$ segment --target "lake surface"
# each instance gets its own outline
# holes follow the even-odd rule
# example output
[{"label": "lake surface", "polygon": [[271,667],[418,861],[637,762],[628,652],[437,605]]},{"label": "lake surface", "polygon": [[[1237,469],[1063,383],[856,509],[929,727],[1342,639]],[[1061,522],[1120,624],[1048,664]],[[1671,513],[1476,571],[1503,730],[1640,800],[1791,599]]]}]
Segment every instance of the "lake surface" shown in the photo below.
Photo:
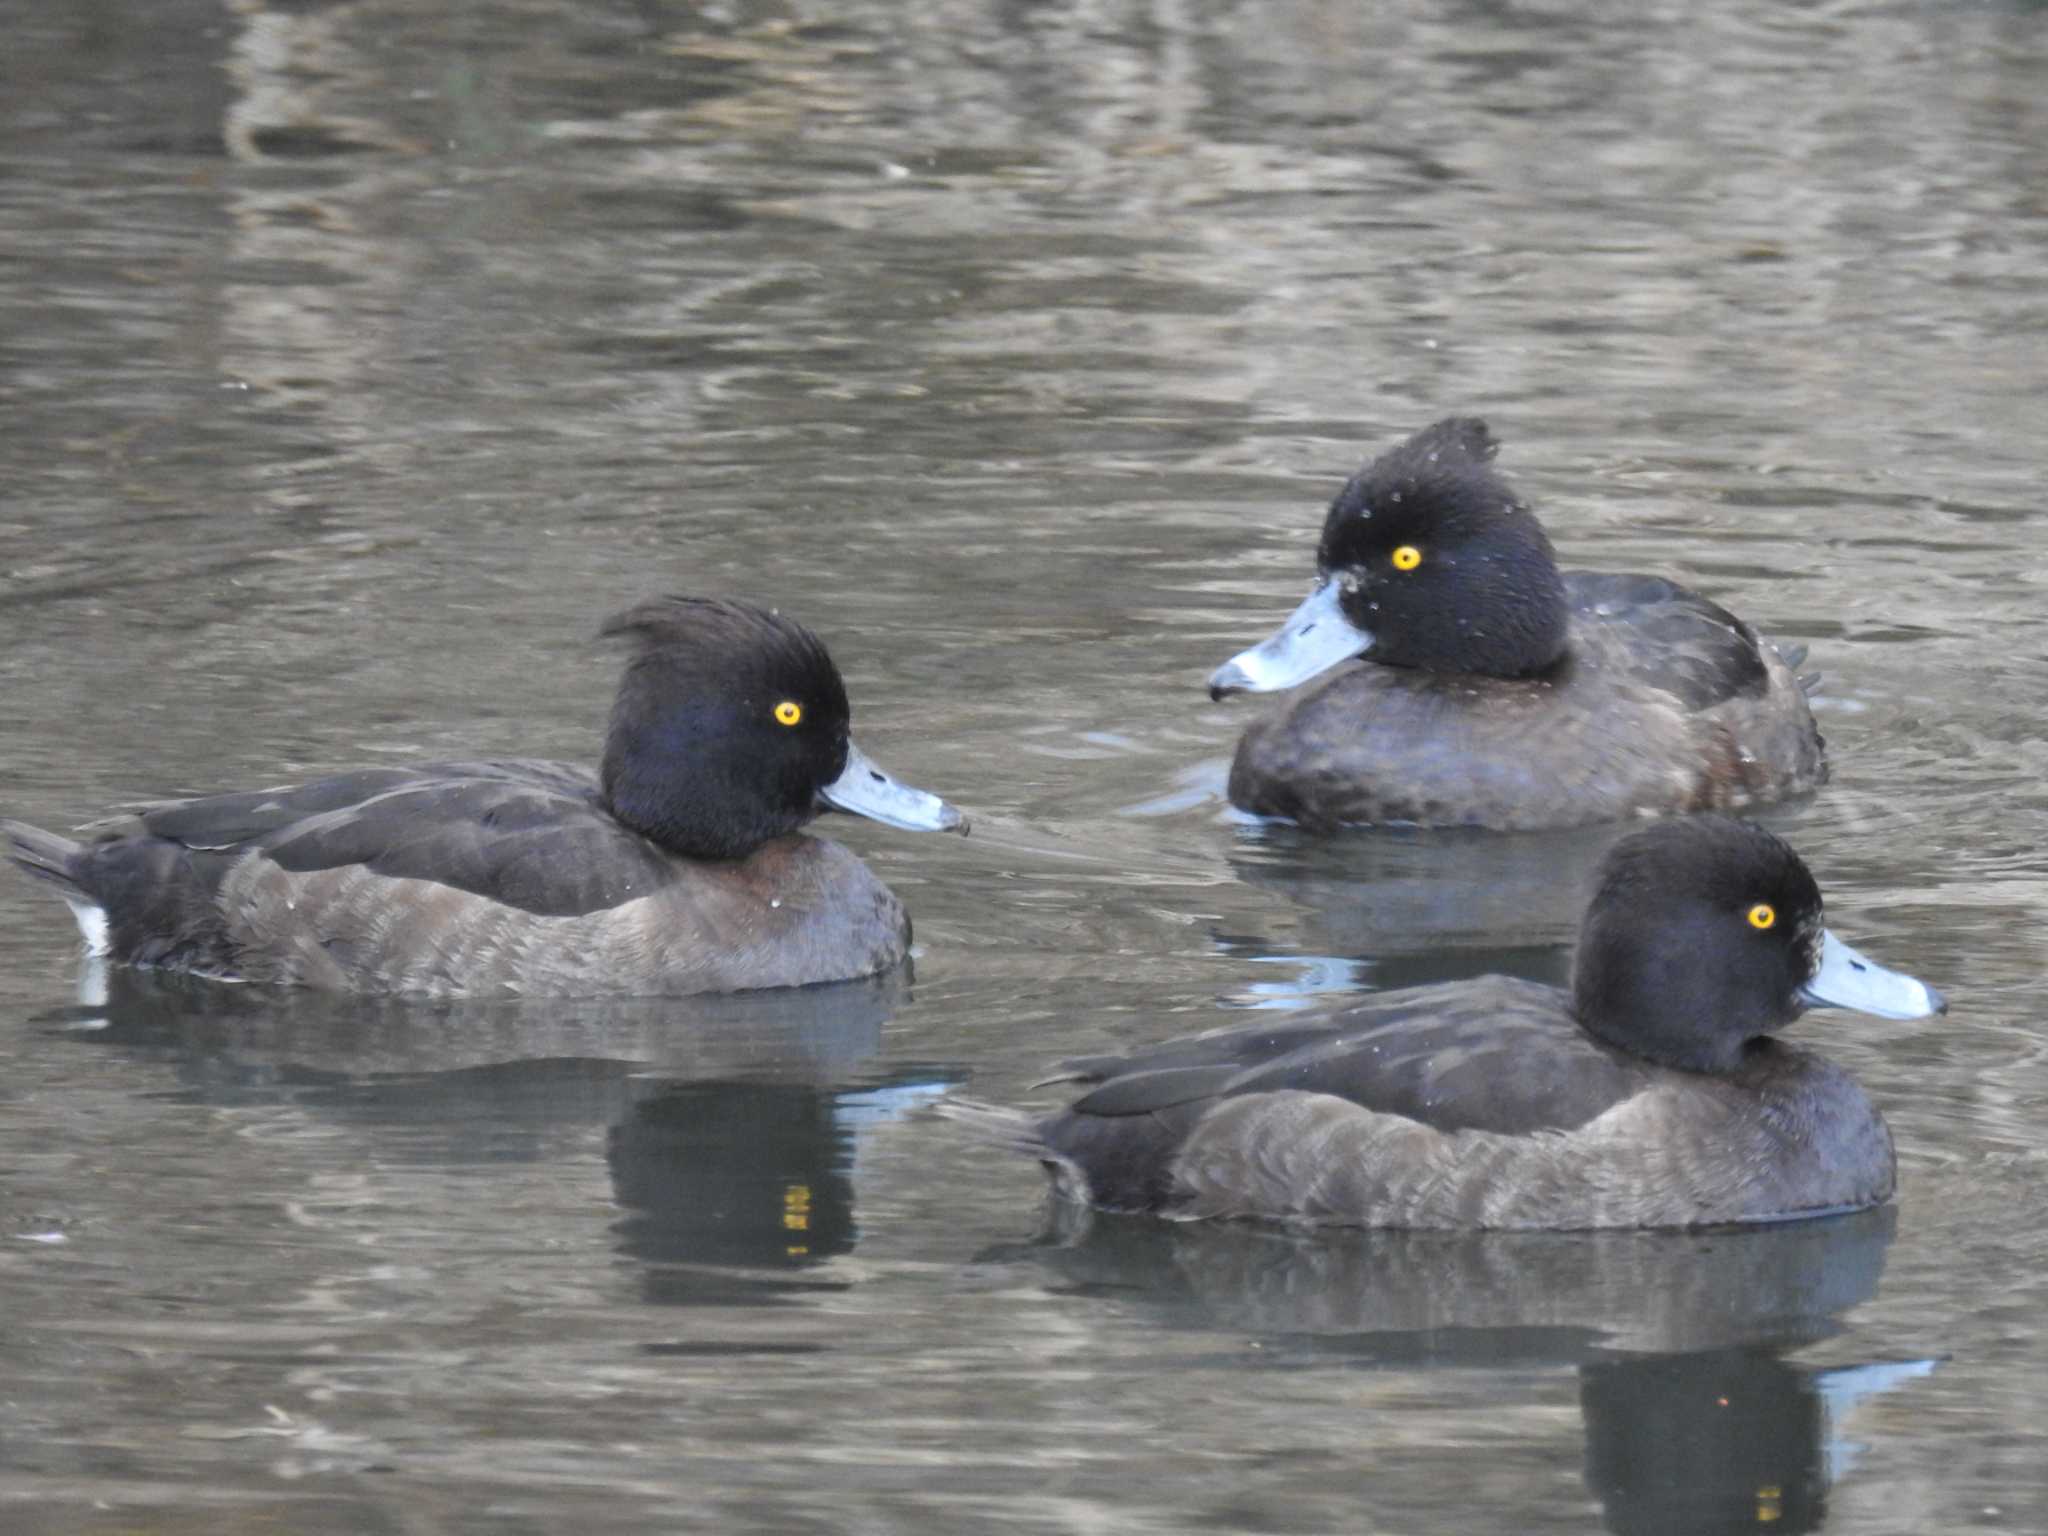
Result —
[{"label": "lake surface", "polygon": [[[11,1532],[1423,1532],[2048,1530],[2048,1052],[2042,1045],[2047,550],[2039,460],[2048,414],[2048,11],[2023,4],[1577,5],[927,2],[0,3],[0,804],[53,827],[145,795],[248,786],[329,767],[498,752],[594,759],[615,671],[597,622],[650,591],[721,593],[781,604],[833,645],[870,755],[975,813],[966,841],[835,823],[915,912],[915,973],[848,987],[690,1004],[374,1006],[122,977],[82,1002],[68,915],[9,871],[0,886],[0,1523]],[[1172,1229],[1046,1210],[1039,1172],[925,1112],[948,1087],[1021,1103],[1049,1060],[1489,969],[1558,980],[1603,832],[1516,840],[1361,833],[1323,842],[1230,818],[1218,796],[1234,736],[1271,701],[1207,702],[1202,679],[1301,596],[1326,500],[1367,455],[1447,413],[1484,413],[1569,564],[1671,573],[1812,653],[1835,782],[1769,818],[1812,862],[1843,935],[1949,991],[1949,1017],[1906,1024],[1820,1013],[1797,1030],[1872,1089],[1901,1149],[1895,1209],[1773,1233],[1470,1238]]]}]

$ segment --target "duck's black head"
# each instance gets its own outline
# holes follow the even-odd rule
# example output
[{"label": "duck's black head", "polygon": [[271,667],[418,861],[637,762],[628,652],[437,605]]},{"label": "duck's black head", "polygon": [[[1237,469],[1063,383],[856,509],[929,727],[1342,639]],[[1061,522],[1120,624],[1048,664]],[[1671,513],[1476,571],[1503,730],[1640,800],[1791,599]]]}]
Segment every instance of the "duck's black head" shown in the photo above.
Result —
[{"label": "duck's black head", "polygon": [[1227,663],[1210,678],[1212,697],[1243,689],[1264,691],[1292,686],[1354,655],[1392,666],[1513,678],[1539,672],[1557,662],[1566,644],[1569,605],[1549,541],[1533,514],[1491,466],[1497,445],[1482,420],[1452,417],[1425,429],[1374,460],[1348,482],[1329,509],[1318,547],[1318,588],[1269,640]]},{"label": "duck's black head", "polygon": [[841,676],[818,638],[794,620],[743,602],[668,596],[643,602],[605,621],[600,633],[634,644],[611,714],[601,772],[602,790],[614,817],[673,852],[696,858],[741,858],[767,840],[796,830],[826,808],[844,808],[898,825],[923,829],[964,827],[960,813],[933,796],[897,783],[866,760],[851,741],[849,702]]},{"label": "duck's black head", "polygon": [[1663,821],[1624,839],[1609,852],[1582,924],[1573,977],[1574,1012],[1588,1032],[1616,1047],[1663,1064],[1694,1071],[1725,1072],[1739,1065],[1749,1042],[1786,1026],[1809,1006],[1835,1005],[1902,1019],[1945,1010],[1945,1002],[1923,983],[1877,966],[1825,931],[1821,892],[1802,860],[1786,843],[1760,827],[1721,816]]}]

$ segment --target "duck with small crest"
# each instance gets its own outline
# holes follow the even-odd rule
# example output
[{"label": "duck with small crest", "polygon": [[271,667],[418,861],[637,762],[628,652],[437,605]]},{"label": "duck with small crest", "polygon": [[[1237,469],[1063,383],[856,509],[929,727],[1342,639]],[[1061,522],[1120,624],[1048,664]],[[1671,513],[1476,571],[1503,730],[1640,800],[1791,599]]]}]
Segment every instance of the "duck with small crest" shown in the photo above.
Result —
[{"label": "duck with small crest", "polygon": [[90,826],[84,842],[0,820],[14,862],[69,903],[94,954],[228,980],[351,992],[438,995],[675,995],[809,984],[880,973],[906,958],[912,929],[902,902],[845,846],[800,831],[824,810],[841,810],[911,830],[967,830],[959,810],[888,776],[853,745],[845,684],[818,637],[781,613],[736,601],[664,596],[615,614],[600,631],[632,647],[614,703],[600,769],[526,758],[358,769],[279,788],[158,802]]},{"label": "duck with small crest", "polygon": [[1228,797],[1240,809],[1324,829],[1343,824],[1393,823],[1517,830],[1571,827],[1644,815],[1751,807],[1818,788],[1828,775],[1823,743],[1806,698],[1814,679],[1795,675],[1803,650],[1781,651],[1726,609],[1659,576],[1560,571],[1541,523],[1492,466],[1498,445],[1483,420],[1451,417],[1423,430],[1366,465],[1336,496],[1321,531],[1316,587],[1270,638],[1215,670],[1210,695],[1285,690],[1342,669],[1242,735],[1229,775]]}]

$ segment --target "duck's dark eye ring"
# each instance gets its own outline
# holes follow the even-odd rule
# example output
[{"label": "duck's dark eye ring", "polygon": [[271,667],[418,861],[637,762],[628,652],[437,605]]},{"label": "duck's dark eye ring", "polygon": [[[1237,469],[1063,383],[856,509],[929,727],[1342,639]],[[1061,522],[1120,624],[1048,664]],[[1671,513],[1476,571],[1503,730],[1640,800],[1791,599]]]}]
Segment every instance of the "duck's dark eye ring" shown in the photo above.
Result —
[{"label": "duck's dark eye ring", "polygon": [[1423,559],[1422,553],[1415,545],[1405,544],[1393,550],[1390,558],[1395,570],[1409,573],[1419,567]]},{"label": "duck's dark eye ring", "polygon": [[1767,903],[1757,903],[1750,908],[1745,916],[1752,927],[1760,931],[1768,930],[1775,926],[1778,917],[1773,906]]},{"label": "duck's dark eye ring", "polygon": [[803,710],[800,704],[792,700],[785,700],[776,704],[773,711],[774,717],[778,723],[786,727],[793,727],[800,723],[803,717]]}]

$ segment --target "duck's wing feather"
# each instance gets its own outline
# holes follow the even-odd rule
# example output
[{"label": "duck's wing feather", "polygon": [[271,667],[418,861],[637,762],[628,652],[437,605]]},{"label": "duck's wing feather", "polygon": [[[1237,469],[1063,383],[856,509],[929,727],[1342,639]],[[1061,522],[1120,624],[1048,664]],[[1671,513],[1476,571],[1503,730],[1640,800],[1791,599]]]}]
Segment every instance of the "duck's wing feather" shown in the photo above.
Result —
[{"label": "duck's wing feather", "polygon": [[1071,1105],[1067,1115],[1084,1118],[1119,1118],[1151,1114],[1243,1095],[1292,1091],[1332,1095],[1378,1113],[1399,1115],[1441,1131],[1479,1130],[1511,1135],[1577,1128],[1642,1089],[1647,1069],[1585,1036],[1568,1014],[1558,988],[1490,976],[1475,981],[1395,992],[1354,1006],[1328,1025],[1290,1030],[1238,1030],[1177,1041],[1123,1059],[1120,1070],[1097,1065],[1101,1085]]},{"label": "duck's wing feather", "polygon": [[650,894],[677,878],[677,863],[647,839],[617,823],[605,809],[593,774],[574,765],[530,760],[496,760],[355,771],[272,790],[161,802],[99,829],[105,854],[137,833],[197,852],[257,853],[294,874],[357,867],[380,877],[434,881],[537,915],[574,917]]},{"label": "duck's wing feather", "polygon": [[432,769],[387,768],[354,770],[299,783],[254,790],[146,802],[87,824],[84,829],[102,843],[137,834],[159,837],[193,850],[228,850],[252,844],[322,813],[362,804],[389,789],[424,781]]},{"label": "duck's wing feather", "polygon": [[1162,1070],[1192,1068],[1221,1070],[1230,1075],[1343,1035],[1346,1025],[1338,1020],[1326,1019],[1252,1028],[1235,1026],[1162,1042],[1136,1052],[1067,1058],[1057,1063],[1055,1071],[1032,1086],[1039,1087],[1068,1082],[1094,1084]]},{"label": "duck's wing feather", "polygon": [[1697,713],[1738,697],[1761,698],[1770,688],[1770,670],[1764,655],[1765,642],[1753,627],[1713,602],[1664,578],[1648,575],[1573,571],[1564,573],[1568,597],[1579,620],[1575,633],[1583,640],[1594,635],[1607,637],[1615,655],[1610,659],[1640,681],[1675,696],[1688,711]]}]

